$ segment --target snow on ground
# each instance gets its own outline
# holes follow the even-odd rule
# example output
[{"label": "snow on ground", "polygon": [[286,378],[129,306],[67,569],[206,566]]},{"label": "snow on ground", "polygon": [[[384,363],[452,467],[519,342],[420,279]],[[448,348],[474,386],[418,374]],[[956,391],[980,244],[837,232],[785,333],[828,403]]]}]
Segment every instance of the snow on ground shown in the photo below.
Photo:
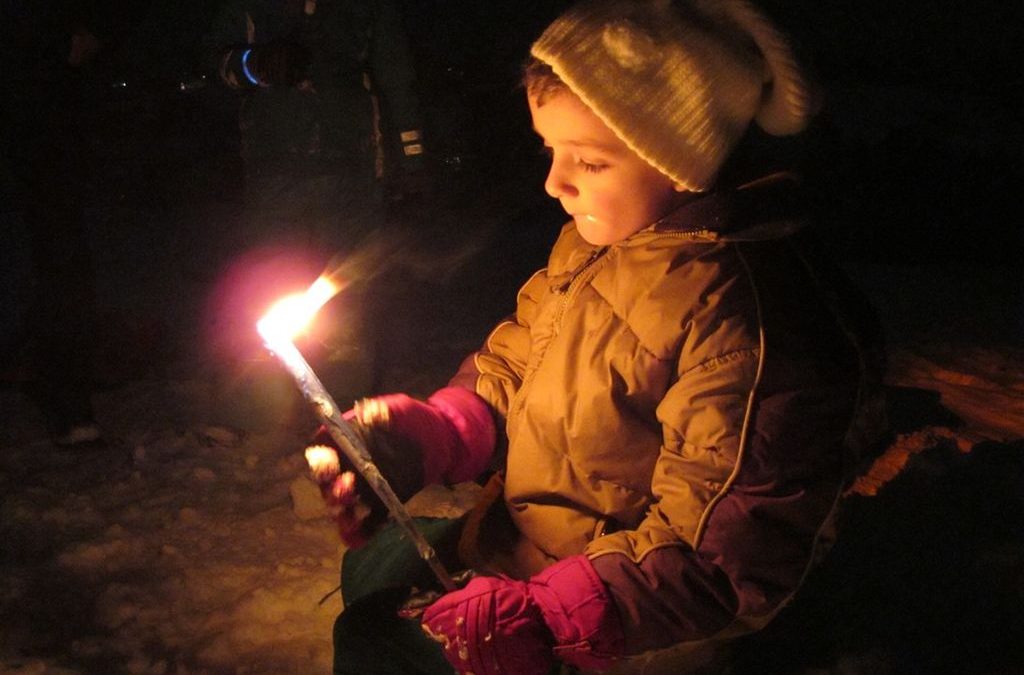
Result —
[{"label": "snow on ground", "polygon": [[[304,662],[314,671],[328,672],[332,605],[318,606],[318,601],[336,585],[339,547],[328,524],[308,511],[296,510],[290,500],[290,486],[304,474],[298,436],[278,430],[254,433],[198,423],[191,413],[211,401],[211,388],[194,382],[134,383],[100,397],[99,416],[114,441],[113,447],[86,454],[57,451],[40,435],[5,440],[3,463],[3,519],[6,572],[2,591],[3,667],[13,672],[47,672],[43,664],[95,672],[288,672]],[[23,423],[33,417],[21,400],[7,400],[4,407]]]},{"label": "snow on ground", "polygon": [[[309,480],[301,450],[314,425],[309,417],[290,427],[267,422],[261,403],[235,399],[224,404],[222,385],[195,380],[130,382],[98,395],[98,416],[112,442],[108,448],[77,452],[57,450],[48,442],[38,413],[21,395],[5,390],[2,403],[7,419],[0,462],[3,579],[0,584],[0,672],[217,673],[330,672],[330,628],[339,607],[338,595],[327,597],[338,583],[338,563],[342,547],[324,516],[318,490]],[[416,513],[442,515],[450,508],[465,507],[465,493],[438,489],[419,499],[427,504]],[[261,382],[280,391],[283,379],[268,371]],[[238,420],[250,414],[243,427],[214,424],[220,417]]]}]

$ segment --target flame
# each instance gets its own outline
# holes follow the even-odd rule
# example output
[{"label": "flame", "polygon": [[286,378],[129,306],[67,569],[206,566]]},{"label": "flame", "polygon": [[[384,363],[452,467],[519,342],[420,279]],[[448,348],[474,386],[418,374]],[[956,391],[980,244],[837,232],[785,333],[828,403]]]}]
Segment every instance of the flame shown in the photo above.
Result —
[{"label": "flame", "polygon": [[257,329],[268,346],[272,348],[286,342],[290,342],[307,327],[321,307],[329,301],[340,289],[339,285],[325,276],[321,276],[304,292],[288,296],[278,301],[257,323]]}]

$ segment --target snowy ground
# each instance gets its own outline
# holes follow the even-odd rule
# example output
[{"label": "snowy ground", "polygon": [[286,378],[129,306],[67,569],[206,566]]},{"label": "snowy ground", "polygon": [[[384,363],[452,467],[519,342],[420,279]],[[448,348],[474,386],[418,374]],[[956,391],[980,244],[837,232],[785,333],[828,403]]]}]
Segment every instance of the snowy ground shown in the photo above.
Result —
[{"label": "snowy ground", "polygon": [[[86,673],[329,673],[331,626],[340,604],[335,589],[341,548],[307,478],[301,450],[314,425],[287,379],[268,357],[222,370],[201,349],[210,318],[205,312],[226,252],[211,246],[237,219],[237,201],[205,199],[200,210],[174,208],[189,192],[141,207],[128,195],[115,195],[94,210],[102,302],[110,326],[100,358],[107,384],[96,398],[98,417],[110,443],[91,453],[60,451],[48,441],[41,414],[19,390],[15,371],[0,388],[0,673],[27,675]],[[776,627],[754,640],[737,661],[743,672],[871,673],[902,672],[1022,673],[1020,611],[1024,599],[1024,320],[1019,271],[997,266],[940,263],[912,266],[859,263],[850,271],[879,307],[891,340],[894,423],[900,435],[850,495],[850,537]],[[464,228],[467,218],[490,217],[473,225],[491,233],[489,252],[445,284],[409,286],[385,379],[388,388],[423,394],[442,384],[462,354],[483,337],[490,322],[511,306],[515,283],[532,263],[510,266],[505,256],[520,219],[551,214],[512,195],[472,214],[422,213],[442,230]],[[417,513],[451,513],[465,507],[474,490],[465,487],[417,496]],[[440,299],[467,296],[465,312]]]}]

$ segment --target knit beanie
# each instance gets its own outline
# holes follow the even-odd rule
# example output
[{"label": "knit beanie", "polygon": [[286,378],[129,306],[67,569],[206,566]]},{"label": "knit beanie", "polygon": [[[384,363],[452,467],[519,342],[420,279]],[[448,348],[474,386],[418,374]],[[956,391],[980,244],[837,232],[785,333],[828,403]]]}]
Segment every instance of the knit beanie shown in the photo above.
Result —
[{"label": "knit beanie", "polygon": [[583,0],[554,21],[533,45],[530,53],[543,62],[635,152],[655,168],[689,191],[709,190],[721,166],[753,120],[768,134],[779,136],[796,134],[804,129],[817,108],[813,90],[784,37],[761,12],[745,0]]}]

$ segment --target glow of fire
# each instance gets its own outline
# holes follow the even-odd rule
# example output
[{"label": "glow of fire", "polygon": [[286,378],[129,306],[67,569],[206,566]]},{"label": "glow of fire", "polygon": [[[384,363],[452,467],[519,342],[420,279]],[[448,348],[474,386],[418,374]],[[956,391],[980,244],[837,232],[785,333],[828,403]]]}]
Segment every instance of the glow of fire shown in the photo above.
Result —
[{"label": "glow of fire", "polygon": [[319,309],[331,299],[339,290],[338,285],[322,275],[304,292],[288,296],[278,301],[257,323],[257,329],[269,348],[280,353],[294,338],[305,330]]}]

